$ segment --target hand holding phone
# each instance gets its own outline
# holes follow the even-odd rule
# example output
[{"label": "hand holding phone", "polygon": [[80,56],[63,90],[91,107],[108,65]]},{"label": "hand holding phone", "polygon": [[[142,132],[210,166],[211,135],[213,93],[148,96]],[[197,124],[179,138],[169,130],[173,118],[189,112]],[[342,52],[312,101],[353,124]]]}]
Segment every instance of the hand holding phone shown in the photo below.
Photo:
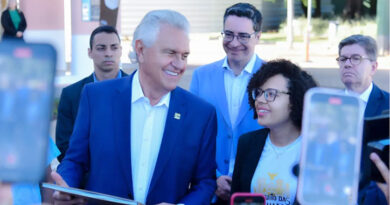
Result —
[{"label": "hand holding phone", "polygon": [[383,183],[377,182],[378,187],[381,189],[385,196],[387,201],[389,204],[390,205],[390,171],[388,167],[379,157],[376,153],[372,153],[370,154],[370,158],[375,164],[375,165],[381,174],[383,178],[385,181],[385,183]]}]

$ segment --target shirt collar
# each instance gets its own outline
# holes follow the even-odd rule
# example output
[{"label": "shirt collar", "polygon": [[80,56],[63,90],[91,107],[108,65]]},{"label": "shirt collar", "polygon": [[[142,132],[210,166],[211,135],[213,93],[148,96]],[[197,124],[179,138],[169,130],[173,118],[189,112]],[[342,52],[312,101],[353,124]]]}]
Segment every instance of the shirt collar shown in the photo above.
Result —
[{"label": "shirt collar", "polygon": [[360,99],[367,103],[370,95],[373,88],[373,84],[371,83],[369,87],[361,94],[359,95]]},{"label": "shirt collar", "polygon": [[[117,74],[116,78],[121,78],[122,77],[122,73],[121,70],[118,70],[118,74]],[[93,71],[93,76],[94,82],[99,82],[99,81],[96,77],[95,71],[94,73]]]},{"label": "shirt collar", "polygon": [[[247,72],[248,73],[252,73],[254,65],[255,65],[256,59],[256,54],[253,54],[253,55],[250,60],[244,68],[243,70]],[[222,65],[222,67],[226,69],[231,70],[230,66],[228,65],[227,56],[226,56]]]},{"label": "shirt collar", "polygon": [[[369,87],[362,93],[359,96],[360,99],[366,103],[367,103],[370,95],[373,88],[373,84],[371,83]],[[345,93],[348,94],[353,92],[353,91],[346,89],[345,88]]]},{"label": "shirt collar", "polygon": [[[150,105],[150,102],[148,98],[146,97],[145,96],[142,90],[139,79],[139,74],[138,70],[136,70],[133,78],[132,85],[132,93],[131,102],[133,103],[141,99],[143,99],[147,101]],[[171,92],[165,94],[155,106],[159,106],[164,105],[167,107],[169,107],[170,102],[170,98]]]}]

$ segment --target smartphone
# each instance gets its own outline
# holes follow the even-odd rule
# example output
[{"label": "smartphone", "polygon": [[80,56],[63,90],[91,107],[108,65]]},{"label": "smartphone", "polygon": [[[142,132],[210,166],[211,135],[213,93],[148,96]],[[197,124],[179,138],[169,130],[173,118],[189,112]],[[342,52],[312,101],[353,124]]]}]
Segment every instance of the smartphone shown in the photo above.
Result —
[{"label": "smartphone", "polygon": [[266,200],[264,195],[259,193],[234,193],[231,197],[231,205],[264,205],[266,204]]},{"label": "smartphone", "polygon": [[347,94],[342,90],[322,88],[311,88],[305,95],[302,128],[302,149],[298,181],[298,188],[297,192],[298,200],[301,204],[311,204],[315,205],[320,204],[340,204],[345,205],[352,204],[356,205],[357,199],[362,142],[362,136],[364,108],[362,102],[357,95]]},{"label": "smartphone", "polygon": [[37,182],[43,177],[46,167],[46,160],[47,148],[52,109],[52,103],[54,87],[54,80],[56,64],[56,52],[54,48],[47,44],[27,44],[23,42],[15,41],[2,41],[0,44],[0,181],[7,182]]},{"label": "smartphone", "polygon": [[[374,152],[377,154],[387,167],[388,170],[389,168],[389,160],[390,150],[389,152],[390,139],[383,139],[385,140],[381,140],[367,143],[368,149],[368,153],[370,153]],[[384,178],[377,167],[371,160],[367,161],[368,162],[370,168],[369,179],[373,181],[384,183],[386,183],[385,179]]]},{"label": "smartphone", "polygon": [[364,119],[363,151],[362,164],[361,178],[360,185],[363,186],[367,184],[371,181],[375,181],[385,183],[385,181],[383,177],[374,163],[370,160],[369,155],[373,152],[377,153],[378,155],[385,164],[389,169],[389,154],[390,156],[389,147],[390,142],[389,133],[389,122],[390,114],[386,113],[381,115]]}]

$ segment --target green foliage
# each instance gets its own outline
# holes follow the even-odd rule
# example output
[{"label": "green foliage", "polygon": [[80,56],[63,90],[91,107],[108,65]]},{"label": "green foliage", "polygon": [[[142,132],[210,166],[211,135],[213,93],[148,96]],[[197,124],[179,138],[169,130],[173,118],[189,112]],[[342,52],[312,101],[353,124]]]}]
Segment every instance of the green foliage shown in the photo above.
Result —
[{"label": "green foliage", "polygon": [[341,36],[348,36],[352,34],[359,34],[372,36],[376,36],[377,34],[377,23],[374,17],[371,17],[367,16],[357,20],[339,20],[340,24],[338,30],[338,34]]},{"label": "green foliage", "polygon": [[[337,42],[348,36],[352,34],[360,34],[372,36],[377,36],[377,24],[374,17],[365,17],[358,20],[347,20],[343,21],[341,18],[333,19],[338,25],[337,31],[334,37],[336,42]],[[328,31],[329,25],[329,19],[319,18],[312,18],[311,24],[312,28],[311,33],[311,41],[317,41],[328,40],[329,35]],[[279,32],[272,32],[263,33],[260,40],[264,43],[272,43],[281,41],[285,41],[286,37],[286,24],[284,21],[280,26]],[[303,17],[294,19],[294,42],[303,42],[304,37],[306,29],[307,19]]]},{"label": "green foliage", "polygon": [[[308,3],[308,0],[301,0],[304,6],[307,7]],[[312,0],[311,4],[312,2],[312,7],[315,8],[317,7],[316,2],[317,1],[313,0]]]},{"label": "green foliage", "polygon": [[54,98],[53,102],[52,113],[52,120],[53,120],[57,119],[58,113],[59,98]]},{"label": "green foliage", "polygon": [[325,34],[327,32],[329,24],[329,21],[325,19],[319,18],[312,18],[312,22],[311,20],[312,26],[312,31],[313,31],[315,35],[319,36]]},{"label": "green foliage", "polygon": [[[321,18],[312,18],[311,20],[312,32],[313,32],[315,36],[323,36],[327,33],[329,24],[329,19]],[[301,32],[297,32],[299,33],[306,30],[307,20],[307,18],[303,17],[299,17],[294,20],[294,24],[295,30],[301,31]],[[280,26],[282,31],[286,30],[286,26],[287,26],[286,22],[283,22]],[[293,33],[297,34],[298,33],[296,32]]]}]

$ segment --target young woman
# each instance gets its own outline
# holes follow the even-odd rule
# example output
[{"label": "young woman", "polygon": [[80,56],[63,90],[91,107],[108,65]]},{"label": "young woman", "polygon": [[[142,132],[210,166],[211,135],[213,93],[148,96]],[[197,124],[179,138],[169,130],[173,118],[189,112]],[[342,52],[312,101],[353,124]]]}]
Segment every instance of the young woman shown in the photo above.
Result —
[{"label": "young woman", "polygon": [[286,60],[275,60],[264,64],[259,71],[254,74],[249,83],[247,89],[250,105],[254,112],[254,116],[260,125],[266,128],[244,134],[239,140],[232,183],[232,193],[237,192],[244,192],[261,193],[266,196],[267,204],[293,204],[295,200],[297,185],[297,178],[293,175],[292,170],[293,166],[297,164],[300,156],[301,142],[301,125],[304,97],[305,91],[317,85],[311,76],[294,64]]}]

